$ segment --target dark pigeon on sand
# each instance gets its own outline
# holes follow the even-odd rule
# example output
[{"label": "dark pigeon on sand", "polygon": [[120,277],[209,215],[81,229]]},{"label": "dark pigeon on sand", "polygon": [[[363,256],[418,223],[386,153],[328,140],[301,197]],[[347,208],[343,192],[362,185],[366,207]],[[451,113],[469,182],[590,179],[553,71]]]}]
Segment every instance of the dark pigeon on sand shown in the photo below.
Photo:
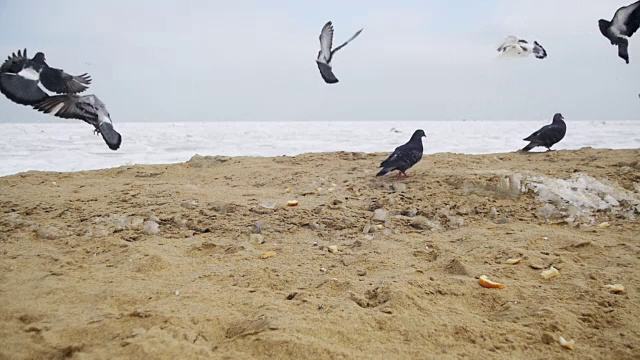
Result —
[{"label": "dark pigeon on sand", "polygon": [[615,13],[611,21],[600,19],[598,23],[601,32],[606,38],[610,40],[611,45],[618,45],[618,56],[623,59],[629,64],[628,43],[629,39],[640,27],[640,0],[630,5],[619,8]]},{"label": "dark pigeon on sand", "polygon": [[96,134],[101,134],[105,142],[111,150],[116,150],[120,147],[121,141],[121,136],[113,127],[110,115],[106,108],[105,104],[95,95],[86,95],[82,96],[74,94],[69,94],[65,95],[57,95],[48,97],[47,99],[33,106],[36,110],[53,115],[57,117],[68,119],[77,119],[82,120],[94,126]]},{"label": "dark pigeon on sand", "polygon": [[520,151],[527,152],[532,149],[539,146],[545,147],[550,151],[552,146],[564,138],[566,131],[566,125],[564,121],[564,117],[560,113],[556,113],[551,124],[544,126],[523,140],[531,142]]},{"label": "dark pigeon on sand", "polygon": [[376,176],[382,176],[392,171],[397,170],[399,171],[397,178],[402,176],[407,177],[406,171],[420,161],[423,155],[422,137],[427,137],[422,129],[418,129],[413,134],[411,138],[407,143],[396,148],[392,154],[379,165],[383,168]]},{"label": "dark pigeon on sand", "polygon": [[334,29],[331,20],[325,24],[319,37],[321,47],[316,60],[321,75],[325,82],[329,84],[333,84],[339,81],[333,73],[332,69],[331,62],[335,53],[357,37],[361,33],[363,29],[358,30],[354,35],[341,45],[332,50],[332,46]]}]

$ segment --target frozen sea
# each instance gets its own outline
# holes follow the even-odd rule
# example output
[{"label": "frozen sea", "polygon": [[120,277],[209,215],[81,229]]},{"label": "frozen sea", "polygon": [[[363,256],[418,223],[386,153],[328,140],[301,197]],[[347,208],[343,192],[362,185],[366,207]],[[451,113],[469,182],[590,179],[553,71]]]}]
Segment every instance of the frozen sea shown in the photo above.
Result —
[{"label": "frozen sea", "polygon": [[[322,122],[244,122],[116,123],[115,127],[124,137],[119,151],[110,150],[99,135],[94,135],[92,126],[74,121],[63,123],[0,123],[0,176],[8,175],[30,170],[53,171],[69,171],[90,170],[136,164],[153,164],[185,162],[194,155],[255,156],[293,155],[312,152],[347,151],[370,152],[388,152],[407,141],[415,129],[423,128],[428,136],[423,141],[425,154],[448,152],[473,154],[512,152],[527,144],[521,139],[551,121],[490,121]],[[640,121],[575,121],[568,121],[567,136],[554,149],[577,149],[585,147],[618,149],[640,148]]]}]

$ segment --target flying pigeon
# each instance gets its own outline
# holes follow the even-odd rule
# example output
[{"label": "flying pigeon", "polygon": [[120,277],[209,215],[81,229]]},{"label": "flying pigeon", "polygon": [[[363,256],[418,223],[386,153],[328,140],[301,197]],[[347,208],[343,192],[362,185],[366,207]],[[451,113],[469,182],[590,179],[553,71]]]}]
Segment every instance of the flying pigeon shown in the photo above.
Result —
[{"label": "flying pigeon", "polygon": [[560,113],[556,113],[551,124],[544,126],[523,140],[531,142],[520,151],[527,152],[535,147],[542,146],[550,150],[552,146],[564,138],[566,131],[566,125],[564,121],[564,117]]},{"label": "flying pigeon", "polygon": [[56,116],[61,118],[82,120],[94,126],[96,134],[101,134],[105,142],[111,150],[116,150],[120,147],[121,141],[121,136],[113,127],[109,112],[108,112],[104,103],[96,95],[86,95],[82,96],[73,94],[51,96],[38,104],[32,107],[36,110]]},{"label": "flying pigeon", "polygon": [[76,76],[68,74],[60,69],[49,67],[45,60],[45,54],[38,51],[32,59],[28,59],[26,48],[22,53],[18,52],[18,55],[13,54],[9,57],[10,65],[3,72],[13,73],[26,79],[41,83],[45,89],[58,94],[73,94],[82,92],[88,88],[91,81],[90,76],[86,73]]},{"label": "flying pigeon", "polygon": [[534,54],[535,57],[539,59],[543,59],[547,57],[547,52],[536,40],[532,45],[525,40],[519,38],[515,36],[508,36],[503,42],[497,49],[497,51],[505,55],[514,55],[524,57]]},{"label": "flying pigeon", "polygon": [[637,31],[640,26],[640,0],[630,5],[619,8],[615,13],[611,21],[600,19],[598,22],[599,28],[601,32],[606,38],[610,40],[611,45],[618,45],[618,56],[623,59],[629,64],[628,45],[628,39]]},{"label": "flying pigeon", "polygon": [[400,178],[401,176],[408,177],[405,172],[420,161],[423,155],[423,147],[421,138],[426,136],[423,130],[419,129],[415,131],[410,139],[407,143],[396,148],[392,154],[380,164],[383,169],[375,175],[378,176],[382,176],[393,170],[398,170],[399,172],[396,178]]},{"label": "flying pigeon", "polygon": [[38,81],[27,77],[23,77],[24,73],[20,74],[24,63],[29,60],[26,57],[26,48],[23,54],[20,50],[17,53],[13,53],[0,67],[0,92],[13,102],[22,105],[33,105],[47,98],[48,94],[43,91],[38,85]]},{"label": "flying pigeon", "polygon": [[334,29],[331,20],[325,24],[319,37],[321,47],[316,60],[321,75],[325,82],[329,84],[333,84],[339,81],[332,72],[331,62],[335,53],[357,37],[361,33],[363,29],[358,30],[354,35],[341,45],[332,50],[332,46]]}]

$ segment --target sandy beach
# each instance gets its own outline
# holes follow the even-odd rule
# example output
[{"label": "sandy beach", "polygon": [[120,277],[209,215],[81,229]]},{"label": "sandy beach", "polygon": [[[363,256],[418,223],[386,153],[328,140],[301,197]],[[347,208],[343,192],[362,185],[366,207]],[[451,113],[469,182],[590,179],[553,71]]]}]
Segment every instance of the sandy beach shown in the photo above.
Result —
[{"label": "sandy beach", "polygon": [[[319,153],[277,157],[218,157],[196,156],[184,164],[124,166],[112,169],[66,173],[33,171],[0,178],[0,359],[218,359],[285,358],[306,359],[637,359],[640,355],[640,164],[640,150],[585,150],[471,155],[443,153],[424,156],[404,180],[374,176],[387,153]],[[503,289],[481,287],[478,278],[482,275],[505,285]],[[560,276],[544,279],[542,272],[554,268]],[[560,345],[559,337],[575,342],[572,350]],[[607,285],[622,284],[622,291]]]}]

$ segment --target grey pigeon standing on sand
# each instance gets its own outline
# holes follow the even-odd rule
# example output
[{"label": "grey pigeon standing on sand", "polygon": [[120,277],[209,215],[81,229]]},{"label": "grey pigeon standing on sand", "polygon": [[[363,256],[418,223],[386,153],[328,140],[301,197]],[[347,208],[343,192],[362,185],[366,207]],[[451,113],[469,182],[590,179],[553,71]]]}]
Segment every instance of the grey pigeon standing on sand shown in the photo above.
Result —
[{"label": "grey pigeon standing on sand", "polygon": [[316,60],[321,75],[325,82],[329,84],[333,84],[339,81],[333,73],[332,69],[331,62],[335,53],[357,37],[361,33],[363,29],[358,30],[354,35],[341,45],[332,50],[332,46],[334,29],[331,20],[325,24],[319,37],[321,47]]},{"label": "grey pigeon standing on sand", "polygon": [[396,148],[392,154],[380,164],[383,169],[375,175],[378,176],[382,176],[392,171],[397,170],[399,171],[397,178],[402,176],[407,177],[405,172],[419,162],[423,155],[422,137],[427,137],[422,129],[418,129],[413,134],[409,141],[407,143]]},{"label": "grey pigeon standing on sand", "polygon": [[544,126],[523,140],[531,142],[520,151],[527,152],[532,149],[539,146],[545,147],[550,151],[552,146],[564,138],[566,131],[566,125],[564,121],[564,117],[560,113],[556,113],[551,124]]},{"label": "grey pigeon standing on sand", "polygon": [[101,134],[108,147],[113,150],[117,150],[121,143],[121,136],[113,127],[109,112],[108,112],[104,103],[96,95],[86,95],[82,96],[73,94],[57,95],[48,97],[47,99],[33,106],[36,110],[56,116],[61,118],[82,120],[94,126],[95,132]]},{"label": "grey pigeon standing on sand", "polygon": [[512,35],[507,37],[503,42],[497,49],[497,51],[505,55],[515,56],[526,57],[532,54],[538,59],[543,59],[547,57],[547,53],[545,49],[536,41],[532,44],[525,40]]},{"label": "grey pigeon standing on sand", "polygon": [[23,105],[32,105],[40,101],[47,95],[39,86],[39,83],[47,90],[60,94],[72,94],[79,93],[87,89],[92,80],[86,73],[81,75],[76,76],[70,75],[60,69],[49,67],[45,60],[45,55],[41,52],[36,53],[32,59],[27,58],[27,50],[25,49],[21,52],[13,53],[3,64],[0,68],[0,91],[8,98],[14,102]]},{"label": "grey pigeon standing on sand", "polygon": [[618,45],[618,56],[623,59],[629,64],[628,45],[628,40],[640,27],[640,0],[630,5],[619,8],[615,13],[611,21],[600,19],[598,23],[600,31],[606,38],[610,40],[611,45]]}]

